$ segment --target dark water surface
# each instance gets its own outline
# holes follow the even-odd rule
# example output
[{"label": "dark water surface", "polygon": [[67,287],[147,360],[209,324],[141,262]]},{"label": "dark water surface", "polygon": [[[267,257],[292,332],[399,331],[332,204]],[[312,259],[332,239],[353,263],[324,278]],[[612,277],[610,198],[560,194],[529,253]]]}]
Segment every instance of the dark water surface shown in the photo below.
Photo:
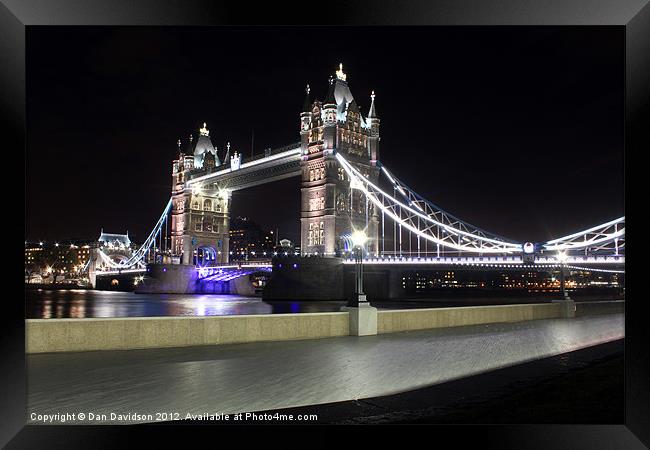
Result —
[{"label": "dark water surface", "polygon": [[[181,316],[207,316],[325,312],[338,311],[347,303],[340,301],[264,301],[259,297],[216,294],[137,294],[130,292],[72,289],[54,290],[26,290],[26,319],[142,317]],[[552,298],[526,297],[493,298],[472,298],[440,298],[433,300],[424,299],[371,302],[372,305],[380,309],[400,309],[463,306],[475,306],[493,304],[533,303],[549,302]],[[584,298],[585,302],[601,298]]]},{"label": "dark water surface", "polygon": [[130,292],[72,289],[68,290],[42,290],[26,291],[26,318],[92,318],[182,316],[204,316],[315,312],[338,311],[345,302],[288,302],[268,303],[257,297],[209,294],[204,295],[190,294],[137,294]]}]

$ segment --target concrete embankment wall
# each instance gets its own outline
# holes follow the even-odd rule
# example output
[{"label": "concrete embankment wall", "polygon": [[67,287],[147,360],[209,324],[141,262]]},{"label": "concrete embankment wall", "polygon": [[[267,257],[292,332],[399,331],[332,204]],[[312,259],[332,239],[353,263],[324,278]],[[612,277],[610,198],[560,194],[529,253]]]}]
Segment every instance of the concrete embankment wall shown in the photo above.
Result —
[{"label": "concrete embankment wall", "polygon": [[607,314],[623,313],[625,308],[625,304],[624,300],[617,300],[613,301],[605,301],[583,302],[576,302],[576,316]]},{"label": "concrete embankment wall", "polygon": [[[42,353],[175,347],[302,339],[315,339],[350,335],[349,312],[312,313],[195,317],[162,317],[140,318],[26,319],[26,353]],[[531,304],[402,310],[379,310],[377,314],[377,334],[423,329],[556,318],[562,317],[562,305],[553,304]],[[601,305],[597,308],[600,313],[623,312],[623,301],[614,305]],[[582,313],[586,314],[595,307],[583,306]],[[578,313],[582,309],[578,303]]]},{"label": "concrete embankment wall", "polygon": [[379,310],[377,318],[377,334],[416,330],[504,322],[512,322],[556,318],[560,318],[562,313],[560,304],[554,303],[544,304],[494,305],[490,306],[462,307],[416,309],[404,310]]},{"label": "concrete embankment wall", "polygon": [[348,312],[343,312],[318,313],[193,317],[110,318],[64,319],[26,319],[26,353],[67,352],[101,350],[117,350],[208,345],[299,339],[311,339],[349,335]]}]

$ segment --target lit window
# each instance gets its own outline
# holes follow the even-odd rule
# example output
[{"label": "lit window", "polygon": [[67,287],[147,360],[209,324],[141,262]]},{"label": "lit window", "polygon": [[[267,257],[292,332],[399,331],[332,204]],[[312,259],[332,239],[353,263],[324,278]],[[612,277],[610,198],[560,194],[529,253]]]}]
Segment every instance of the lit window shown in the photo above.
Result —
[{"label": "lit window", "polygon": [[324,196],[320,196],[318,197],[309,199],[309,209],[310,211],[314,211],[321,210],[325,208],[325,200]]}]

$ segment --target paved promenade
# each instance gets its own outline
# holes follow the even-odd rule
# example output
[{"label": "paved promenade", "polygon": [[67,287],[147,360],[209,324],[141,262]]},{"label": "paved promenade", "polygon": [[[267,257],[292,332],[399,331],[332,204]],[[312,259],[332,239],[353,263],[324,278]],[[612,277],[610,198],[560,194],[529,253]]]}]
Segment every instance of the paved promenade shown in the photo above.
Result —
[{"label": "paved promenade", "polygon": [[[429,330],[364,337],[345,337],[303,341],[270,342],[206,347],[55,354],[28,355],[28,421],[30,413],[45,414],[68,413],[129,414],[179,413],[182,419],[187,414],[210,414],[268,410],[380,396],[406,391],[506,366],[570,351],[624,337],[624,314],[607,314],[565,319],[556,319]],[[139,420],[128,420],[118,423],[131,423]],[[87,420],[69,423],[91,423]],[[92,423],[111,423],[99,420]]]}]

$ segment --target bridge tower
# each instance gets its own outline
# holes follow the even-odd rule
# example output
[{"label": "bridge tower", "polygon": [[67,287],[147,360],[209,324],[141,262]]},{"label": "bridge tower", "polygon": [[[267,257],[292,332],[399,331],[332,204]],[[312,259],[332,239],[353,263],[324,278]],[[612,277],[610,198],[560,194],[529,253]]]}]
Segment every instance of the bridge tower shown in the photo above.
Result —
[{"label": "bridge tower", "polygon": [[205,184],[189,186],[187,182],[191,179],[211,172],[222,164],[212,143],[205,122],[195,143],[191,135],[186,150],[181,150],[181,141],[178,141],[179,155],[172,165],[171,251],[173,256],[180,257],[182,264],[196,264],[207,265],[228,262],[229,248],[229,217],[231,193],[215,184]]},{"label": "bridge tower", "polygon": [[376,183],[379,176],[379,169],[376,164],[378,159],[379,127],[380,122],[376,112],[374,91],[371,96],[371,104],[367,118],[364,118],[349,88],[346,75],[341,64],[335,75],[330,77],[327,95],[323,102],[310,100],[310,89],[307,85],[305,101],[300,115],[301,121],[302,182],[301,187],[301,250],[303,254],[317,254],[327,256],[335,256],[351,249],[350,235],[354,228],[365,230],[370,239],[367,248],[370,254],[378,254],[378,215],[376,210],[361,191],[350,186],[350,180],[334,156],[336,152],[341,152],[345,158],[370,180]]}]

